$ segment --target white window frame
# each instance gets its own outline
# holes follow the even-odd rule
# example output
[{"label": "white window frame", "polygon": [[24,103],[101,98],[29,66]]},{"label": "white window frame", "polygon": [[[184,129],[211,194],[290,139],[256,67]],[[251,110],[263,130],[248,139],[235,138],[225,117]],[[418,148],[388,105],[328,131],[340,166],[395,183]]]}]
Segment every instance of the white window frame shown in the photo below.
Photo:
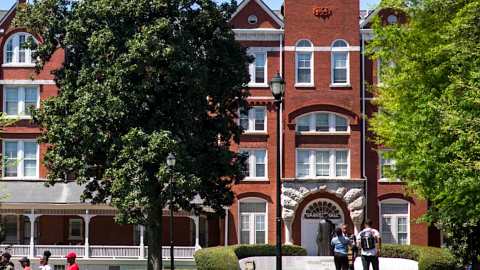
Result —
[{"label": "white window frame", "polygon": [[[305,134],[329,134],[333,133],[338,134],[349,134],[350,132],[350,119],[347,117],[343,115],[329,112],[319,111],[318,111],[306,114],[300,116],[295,119],[296,125],[295,129],[296,133]],[[328,118],[329,124],[329,131],[316,131],[316,115],[318,114],[328,114],[329,120]],[[336,116],[342,117],[342,118],[346,119],[347,123],[347,131],[336,131]],[[303,118],[304,117],[308,117],[309,123],[309,131],[299,131],[298,129],[298,125],[297,121],[301,118]]]},{"label": "white window frame", "polygon": [[[267,131],[267,107],[265,106],[253,106],[248,112],[248,129],[244,130],[244,134],[247,133],[266,133]],[[264,129],[262,130],[255,130],[255,119],[256,121],[255,114],[255,109],[263,109],[265,113],[264,114]],[[237,124],[240,126],[240,121],[241,109],[240,111],[239,109],[238,114]]]},{"label": "white window frame", "polygon": [[[295,168],[296,172],[295,171],[296,178],[301,179],[349,179],[350,177],[351,164],[350,157],[350,153],[349,149],[343,148],[296,148]],[[316,176],[316,151],[329,151],[329,176]],[[347,151],[347,176],[336,176],[336,151]],[[309,174],[305,176],[300,176],[299,173],[298,162],[299,158],[298,156],[300,151],[309,151]]]},{"label": "white window frame", "polygon": [[[40,162],[39,145],[40,144],[36,143],[37,148],[36,151],[36,175],[32,177],[33,176],[27,176],[29,177],[24,176],[24,143],[27,142],[35,142],[35,140],[23,140],[7,139],[3,139],[2,142],[2,153],[3,157],[2,168],[2,178],[7,179],[39,179],[39,168]],[[7,142],[16,142],[18,143],[17,154],[17,161],[19,160],[18,164],[17,165],[17,176],[15,177],[6,177],[5,174],[5,156],[6,158],[5,151],[5,143]]]},{"label": "white window frame", "polygon": [[[28,115],[25,113],[27,108],[26,109],[25,102],[26,104],[25,95],[25,88],[36,88],[37,90],[37,95],[36,108],[40,108],[40,86],[36,85],[4,85],[3,88],[3,112],[7,114],[7,89],[10,88],[17,88],[18,90],[18,113],[23,115],[19,118],[22,119],[32,119],[31,115]],[[7,115],[6,118],[17,118],[18,114],[16,115]]]},{"label": "white window frame", "polygon": [[[32,37],[35,42],[38,43],[38,42],[35,37],[28,33],[24,32],[19,32],[21,33],[16,33],[13,35],[9,37],[5,43],[3,51],[4,61],[2,67],[35,67],[35,63],[32,63],[32,58],[31,56],[34,51],[30,49],[25,49],[25,62],[19,62],[19,50],[20,52],[19,36],[24,35],[26,36],[24,41],[28,42],[28,37]],[[13,50],[12,61],[13,62],[7,63],[7,45],[10,40],[13,40],[12,46]]]},{"label": "white window frame", "polygon": [[[410,227],[410,213],[411,215],[410,208],[411,204],[408,201],[400,199],[387,199],[380,201],[379,214],[380,234],[382,237],[383,231],[383,217],[391,218],[391,223],[390,223],[392,238],[395,242],[394,244],[398,244],[398,218],[407,218],[407,241],[406,245],[410,245],[410,238],[411,234]],[[382,215],[382,206],[385,204],[407,204],[408,208],[407,214],[388,214]]]},{"label": "white window frame", "polygon": [[[346,40],[342,39],[337,39],[332,43],[331,48],[331,83],[330,87],[351,87],[350,80],[350,52],[351,48],[349,44]],[[335,64],[334,61],[334,55],[338,55],[339,54],[345,54],[346,56],[346,83],[335,83],[334,80],[334,68]],[[333,44],[338,41],[342,41],[346,43],[348,47],[333,47]]]},{"label": "white window frame", "polygon": [[377,86],[382,88],[383,84],[381,81],[381,59],[379,56],[377,59]]},{"label": "white window frame", "polygon": [[[240,148],[239,147],[238,152],[248,152],[248,157],[249,175],[244,177],[243,181],[268,181],[268,150],[265,148]],[[265,151],[265,176],[261,177],[257,177],[256,174],[256,152],[260,152],[258,151]]]},{"label": "white window frame", "polygon": [[268,201],[265,200],[260,198],[254,197],[247,197],[249,198],[245,198],[238,200],[238,229],[237,234],[239,239],[238,243],[241,243],[242,221],[242,214],[240,211],[240,203],[265,203],[265,214],[261,213],[248,213],[243,215],[249,215],[250,217],[249,221],[250,225],[250,235],[249,240],[250,238],[250,244],[256,244],[256,234],[255,236],[256,229],[251,229],[256,227],[255,226],[255,216],[261,216],[259,215],[265,216],[265,244],[269,243],[268,240],[268,236],[269,232],[268,228]]},{"label": "white window frame", "polygon": [[[382,149],[379,151],[378,158],[379,156],[378,174],[378,178],[380,182],[387,182],[388,180],[388,178],[384,177],[382,177],[383,171],[383,162],[384,158],[383,157],[382,152],[386,152],[393,151],[392,149]],[[392,169],[395,168],[395,164],[396,164],[395,160],[391,159],[391,163]]]},{"label": "white window frame", "polygon": [[249,55],[251,55],[256,58],[257,55],[262,54],[263,54],[265,58],[264,75],[264,82],[262,83],[256,83],[255,80],[256,73],[256,69],[255,60],[254,62],[249,64],[249,67],[250,81],[248,85],[250,87],[269,87],[267,81],[268,77],[267,73],[268,65],[268,57],[267,59],[268,53],[266,52],[255,52],[251,51],[253,52],[248,52]]},{"label": "white window frame", "polygon": [[[68,240],[83,240],[83,219],[69,219],[69,235]],[[72,228],[73,230],[72,224],[75,222],[79,222],[80,224],[80,236],[73,236],[72,233]]]},{"label": "white window frame", "polygon": [[[306,39],[301,39],[296,43],[295,50],[295,87],[315,87],[314,80],[314,48],[313,44],[310,40]],[[308,54],[311,56],[310,65],[310,75],[311,81],[306,83],[304,82],[299,82],[298,79],[298,73],[299,68],[298,63],[298,56],[301,54]],[[305,40],[307,41],[313,46],[309,47],[297,47],[297,46],[300,42]]]}]

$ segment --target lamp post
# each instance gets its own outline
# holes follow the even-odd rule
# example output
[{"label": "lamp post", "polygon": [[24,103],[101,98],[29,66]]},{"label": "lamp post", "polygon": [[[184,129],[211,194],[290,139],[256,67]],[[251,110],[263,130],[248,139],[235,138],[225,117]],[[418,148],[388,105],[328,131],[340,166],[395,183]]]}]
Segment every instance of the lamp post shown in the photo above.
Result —
[{"label": "lamp post", "polygon": [[175,269],[174,266],[174,255],[173,234],[173,168],[175,165],[176,159],[175,161],[175,157],[171,152],[167,157],[167,161],[168,169],[170,173],[170,184],[169,182],[170,188],[170,242],[171,248],[170,246],[171,267],[170,269]]},{"label": "lamp post", "polygon": [[282,270],[281,238],[281,202],[280,195],[281,191],[280,166],[280,117],[280,110],[282,101],[282,97],[285,91],[285,82],[279,74],[278,71],[270,82],[270,87],[273,95],[275,99],[274,102],[276,106],[277,112],[277,150],[276,187],[277,185],[276,194],[276,249],[277,247],[276,256],[276,260],[277,270]]}]

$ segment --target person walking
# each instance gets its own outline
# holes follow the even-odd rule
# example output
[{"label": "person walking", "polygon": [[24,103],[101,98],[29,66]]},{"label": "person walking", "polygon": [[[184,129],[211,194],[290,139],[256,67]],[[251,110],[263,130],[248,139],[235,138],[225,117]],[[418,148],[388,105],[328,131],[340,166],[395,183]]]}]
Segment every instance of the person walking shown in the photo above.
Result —
[{"label": "person walking", "polygon": [[70,253],[66,256],[67,260],[68,264],[69,264],[66,270],[79,270],[79,268],[77,264],[75,262],[76,258],[76,254],[74,253]]},{"label": "person walking", "polygon": [[40,256],[40,267],[44,270],[52,270],[51,264],[50,266],[48,263],[49,257],[51,256],[51,252],[47,250],[48,251],[44,251],[44,254]]},{"label": "person walking", "polygon": [[19,260],[19,261],[21,265],[24,270],[31,270],[29,266],[30,266],[30,262],[28,258],[27,257],[23,257],[23,258]]},{"label": "person walking", "polygon": [[365,228],[358,234],[357,239],[357,248],[361,249],[361,253],[362,263],[364,270],[369,270],[370,264],[371,264],[374,270],[379,270],[379,264],[378,257],[381,251],[381,238],[380,234],[377,230],[372,228],[372,220],[366,218],[365,223]]},{"label": "person walking", "polygon": [[5,252],[4,254],[3,252],[1,259],[0,270],[14,270],[14,265],[11,261],[10,263],[11,254],[7,252]]},{"label": "person walking", "polygon": [[353,244],[349,239],[344,237],[343,234],[342,229],[336,227],[335,232],[335,236],[331,241],[331,245],[334,246],[334,261],[336,269],[337,270],[348,270],[349,265],[348,264],[348,259],[347,255],[348,251],[348,246],[350,246]]},{"label": "person walking", "polygon": [[356,236],[348,231],[348,224],[343,224],[342,227],[342,232],[344,237],[349,239],[355,245],[348,246],[348,250],[347,254],[349,265],[349,270],[354,270],[354,262],[357,257],[358,253],[358,249],[355,244],[356,242]]}]

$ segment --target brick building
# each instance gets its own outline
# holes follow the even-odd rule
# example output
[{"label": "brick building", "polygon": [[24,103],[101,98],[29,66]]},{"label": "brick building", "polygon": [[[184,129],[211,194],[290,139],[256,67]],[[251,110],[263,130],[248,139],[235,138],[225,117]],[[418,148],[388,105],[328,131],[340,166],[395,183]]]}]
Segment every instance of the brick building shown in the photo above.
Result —
[{"label": "brick building", "polygon": [[[227,218],[221,219],[206,208],[199,217],[190,212],[177,212],[174,217],[176,257],[187,266],[192,263],[193,252],[200,247],[246,243],[275,243],[276,175],[276,112],[268,82],[278,71],[287,83],[281,113],[281,157],[282,199],[284,231],[283,242],[306,246],[310,256],[317,253],[315,237],[319,219],[327,216],[338,226],[346,222],[356,231],[360,230],[365,217],[372,219],[381,233],[384,243],[393,243],[440,246],[442,234],[434,228],[408,221],[421,216],[428,208],[427,202],[404,196],[401,182],[387,182],[381,171],[394,165],[394,161],[382,159],[381,153],[388,150],[371,143],[367,138],[372,137],[362,114],[370,115],[377,110],[371,103],[374,96],[364,86],[382,83],[376,72],[379,64],[362,54],[365,44],[373,38],[369,21],[378,12],[387,23],[404,22],[406,17],[387,11],[359,11],[359,0],[285,0],[281,11],[272,11],[260,0],[244,0],[231,20],[238,41],[247,46],[256,60],[249,67],[252,79],[250,83],[252,110],[237,120],[245,129],[241,142],[234,150],[249,153],[249,169],[246,178],[234,188],[238,201],[229,208]],[[61,270],[63,262],[60,258],[73,250],[81,258],[79,263],[90,269],[103,269],[115,261],[119,269],[144,264],[149,239],[142,226],[121,227],[114,222],[115,208],[79,203],[79,197],[83,189],[68,178],[47,190],[43,185],[47,170],[40,164],[46,146],[35,144],[35,138],[40,134],[25,110],[29,105],[39,106],[41,100],[54,96],[57,90],[50,71],[61,65],[66,54],[59,50],[33,81],[28,78],[35,69],[29,51],[20,46],[30,35],[23,29],[10,28],[16,5],[10,11],[0,11],[0,43],[1,53],[0,84],[3,111],[14,117],[24,112],[19,122],[3,130],[1,148],[7,162],[19,161],[17,166],[2,169],[2,177],[6,185],[6,192],[12,195],[3,200],[2,215],[6,237],[3,248],[13,244],[11,251],[15,257],[41,255],[46,248],[53,253],[53,261]],[[164,210],[164,245],[169,246],[169,211]],[[167,246],[163,254],[167,259],[169,251]]]}]

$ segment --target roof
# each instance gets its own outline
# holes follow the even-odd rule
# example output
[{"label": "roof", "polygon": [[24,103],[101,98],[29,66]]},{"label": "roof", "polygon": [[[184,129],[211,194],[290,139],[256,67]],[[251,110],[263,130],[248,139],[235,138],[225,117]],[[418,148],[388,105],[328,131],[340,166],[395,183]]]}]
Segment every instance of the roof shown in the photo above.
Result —
[{"label": "roof", "polygon": [[0,21],[2,21],[5,16],[6,16],[9,11],[10,10],[0,10]]},{"label": "roof", "polygon": [[240,13],[240,12],[246,5],[252,1],[256,1],[259,6],[270,16],[271,16],[276,23],[282,28],[284,28],[283,15],[282,17],[279,11],[278,14],[272,10],[261,0],[243,0],[240,4],[235,12],[231,17],[232,20],[236,15]]},{"label": "roof", "polygon": [[[360,28],[364,28],[370,21],[380,10],[378,7],[377,9],[373,10],[369,10],[365,13],[366,17],[364,19],[360,19]],[[361,12],[360,14],[362,14]]]},{"label": "roof", "polygon": [[283,21],[284,19],[283,14],[282,16],[281,10],[272,10],[275,15],[281,20]]},{"label": "roof", "polygon": [[11,195],[2,200],[2,203],[20,203],[57,204],[80,204],[80,197],[83,193],[84,187],[79,185],[74,182],[59,182],[52,186],[48,187],[45,186],[43,181],[14,181],[10,182],[4,181],[5,189],[5,193]]}]

